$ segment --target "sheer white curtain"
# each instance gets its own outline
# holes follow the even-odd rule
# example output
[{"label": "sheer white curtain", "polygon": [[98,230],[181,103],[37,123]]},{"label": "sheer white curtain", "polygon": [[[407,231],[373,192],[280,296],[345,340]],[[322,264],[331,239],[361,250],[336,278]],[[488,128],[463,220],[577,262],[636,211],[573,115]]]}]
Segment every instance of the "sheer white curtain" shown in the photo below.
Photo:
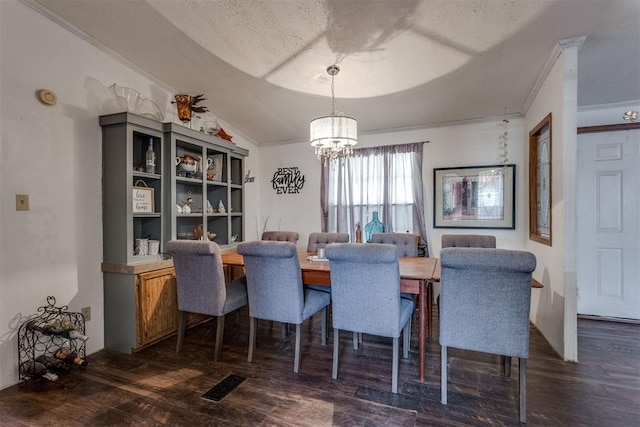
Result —
[{"label": "sheer white curtain", "polygon": [[422,178],[422,143],[406,144],[356,149],[351,157],[342,160],[332,159],[327,165],[322,167],[321,193],[322,225],[323,231],[334,232],[347,232],[354,241],[356,224],[360,223],[364,233],[364,226],[372,220],[372,211],[378,211],[380,221],[385,224],[387,232],[409,232],[421,235],[423,243],[427,241],[424,214],[424,202]]}]

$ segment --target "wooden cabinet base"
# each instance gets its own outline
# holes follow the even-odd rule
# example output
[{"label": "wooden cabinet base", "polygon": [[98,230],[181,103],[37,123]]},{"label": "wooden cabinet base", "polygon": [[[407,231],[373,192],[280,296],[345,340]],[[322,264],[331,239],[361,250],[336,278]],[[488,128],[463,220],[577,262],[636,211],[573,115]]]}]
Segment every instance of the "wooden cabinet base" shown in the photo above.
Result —
[{"label": "wooden cabinet base", "polygon": [[[177,334],[177,315],[178,311],[175,272],[173,267],[166,268],[138,273],[127,273],[104,271],[105,323],[105,347],[110,350],[131,353],[135,352],[169,336]],[[202,323],[210,319],[210,316],[191,314],[188,317],[188,327]]]}]

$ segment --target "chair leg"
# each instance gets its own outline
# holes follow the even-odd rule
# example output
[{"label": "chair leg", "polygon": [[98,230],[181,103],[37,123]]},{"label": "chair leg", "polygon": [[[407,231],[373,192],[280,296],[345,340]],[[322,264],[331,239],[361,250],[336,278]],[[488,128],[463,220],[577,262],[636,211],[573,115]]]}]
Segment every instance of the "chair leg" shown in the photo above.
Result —
[{"label": "chair leg", "polygon": [[322,311],[322,318],[321,322],[322,322],[321,328],[322,338],[322,345],[326,347],[327,341],[327,308],[325,307]]},{"label": "chair leg", "polygon": [[253,317],[250,317],[250,328],[249,345],[248,358],[248,362],[252,362],[253,351],[255,347],[256,339],[256,333],[257,319]]},{"label": "chair leg", "polygon": [[511,367],[511,357],[501,355],[500,357],[502,368],[502,372],[503,376],[508,377],[510,377]]},{"label": "chair leg", "polygon": [[406,359],[409,357],[410,342],[411,334],[411,328],[412,322],[410,317],[409,319],[403,330],[403,358]]},{"label": "chair leg", "polygon": [[300,362],[301,338],[301,324],[296,324],[296,339],[295,348],[294,369],[294,373],[298,373],[299,371]]},{"label": "chair leg", "polygon": [[432,336],[433,312],[433,286],[434,288],[433,282],[427,282],[427,309],[426,313],[427,319],[427,327],[428,331],[427,336],[430,337]]},{"label": "chair leg", "polygon": [[519,358],[519,384],[520,418],[520,423],[526,423],[526,381],[527,359]]},{"label": "chair leg", "polygon": [[178,320],[177,339],[176,352],[180,352],[182,348],[183,344],[186,326],[186,320],[187,312],[183,311],[178,311]]},{"label": "chair leg", "polygon": [[286,323],[282,323],[281,325],[281,329],[282,337],[283,339],[287,338],[288,334],[288,326],[290,326]]},{"label": "chair leg", "polygon": [[[356,351],[359,347],[360,337],[358,332],[353,332],[353,347]],[[335,340],[335,337],[334,338]]]},{"label": "chair leg", "polygon": [[338,370],[338,365],[339,343],[339,338],[340,330],[336,328],[333,328],[333,355],[332,378],[337,380]]},{"label": "chair leg", "polygon": [[447,346],[441,346],[441,402],[443,405],[447,405]]},{"label": "chair leg", "polygon": [[222,343],[224,332],[225,317],[225,315],[217,316],[217,328],[215,342],[214,361],[218,361],[221,350]]},{"label": "chair leg", "polygon": [[398,381],[399,359],[399,338],[393,338],[393,350],[392,383],[392,393],[397,394],[398,386]]}]

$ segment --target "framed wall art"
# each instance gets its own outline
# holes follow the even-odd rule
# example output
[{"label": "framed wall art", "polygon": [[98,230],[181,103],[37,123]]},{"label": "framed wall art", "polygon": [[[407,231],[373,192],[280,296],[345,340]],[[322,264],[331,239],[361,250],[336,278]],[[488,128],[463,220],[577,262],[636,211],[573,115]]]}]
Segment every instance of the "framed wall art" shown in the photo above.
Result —
[{"label": "framed wall art", "polygon": [[515,163],[506,165],[498,165],[442,168],[434,169],[434,228],[478,228],[515,229]]},{"label": "framed wall art", "polygon": [[551,191],[552,177],[551,161],[552,137],[552,117],[550,112],[529,134],[529,239],[550,246],[552,245],[552,221],[551,211],[552,195]]}]

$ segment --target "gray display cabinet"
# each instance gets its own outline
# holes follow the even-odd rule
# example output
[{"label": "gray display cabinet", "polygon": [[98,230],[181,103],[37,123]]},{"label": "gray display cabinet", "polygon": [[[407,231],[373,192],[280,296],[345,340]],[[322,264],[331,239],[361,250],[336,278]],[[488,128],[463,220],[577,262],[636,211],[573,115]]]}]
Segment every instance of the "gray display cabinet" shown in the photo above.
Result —
[{"label": "gray display cabinet", "polygon": [[[164,232],[168,239],[195,239],[201,230],[204,239],[210,238],[221,246],[244,240],[244,207],[243,176],[244,158],[249,152],[228,141],[196,131],[174,123],[164,123],[166,145],[163,168],[169,178],[169,191],[165,201],[164,211],[168,216]],[[196,171],[191,171],[182,167],[185,159],[197,159]],[[185,204],[189,206],[189,212],[185,212]],[[220,202],[224,208],[224,212],[220,210]]]},{"label": "gray display cabinet", "polygon": [[[134,255],[134,240],[148,238],[160,241],[160,253],[169,239],[179,238],[193,239],[193,230],[201,224],[204,237],[209,231],[216,234],[214,241],[223,247],[231,244],[231,236],[237,235],[237,241],[244,240],[244,218],[243,167],[248,151],[237,147],[233,143],[171,123],[160,123],[151,119],[129,113],[119,113],[100,117],[103,134],[103,224],[104,260],[102,267],[104,282],[105,347],[111,350],[135,352],[177,332],[177,288],[172,259],[161,259],[160,255]],[[200,159],[212,158],[221,166],[208,180],[206,168],[188,175],[176,165],[176,158],[187,155]],[[152,212],[142,212],[134,208],[133,192],[138,187],[145,194],[153,193]],[[155,174],[144,172],[145,154],[151,140],[156,156]],[[176,204],[183,204],[190,197],[191,213],[177,213]],[[207,316],[195,315],[188,317],[188,326],[207,320]],[[209,199],[216,212],[207,212],[206,199]],[[225,207],[225,212],[216,211],[221,199]]]},{"label": "gray display cabinet", "polygon": [[[163,157],[165,141],[162,124],[154,120],[129,113],[119,113],[99,117],[99,122],[102,127],[103,161],[103,258],[105,263],[130,264],[157,261],[159,255],[135,255],[134,250],[135,239],[149,239],[161,241],[160,252],[166,239],[163,225],[165,221],[163,212],[165,188],[165,175]],[[145,173],[145,155],[151,141],[156,157],[156,173]],[[134,209],[134,190],[141,188],[146,201],[152,201],[145,209]]]}]

